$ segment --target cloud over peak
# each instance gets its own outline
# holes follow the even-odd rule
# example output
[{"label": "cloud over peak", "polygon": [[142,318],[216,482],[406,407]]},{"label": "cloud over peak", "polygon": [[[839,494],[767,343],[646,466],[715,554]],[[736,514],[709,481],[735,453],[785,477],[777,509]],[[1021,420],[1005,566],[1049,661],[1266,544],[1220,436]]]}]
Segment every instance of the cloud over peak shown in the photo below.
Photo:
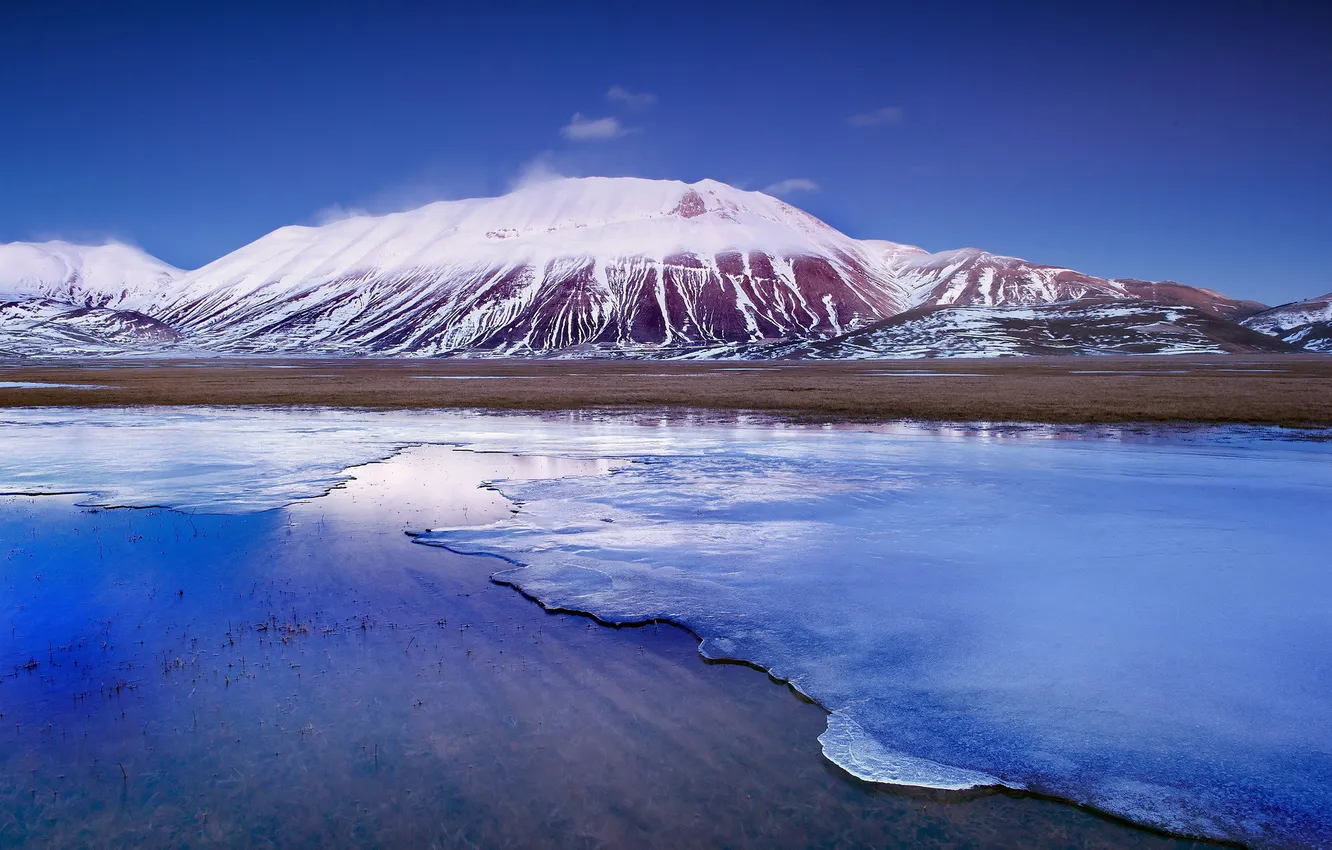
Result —
[{"label": "cloud over peak", "polygon": [[351,206],[344,206],[338,202],[317,211],[312,218],[317,226],[322,226],[349,219],[362,217],[370,215],[369,211],[362,208]]},{"label": "cloud over peak", "polygon": [[509,183],[509,191],[514,191],[531,186],[556,180],[565,179],[567,175],[556,166],[553,156],[550,152],[543,152],[530,160],[522,166],[519,173]]},{"label": "cloud over peak", "polygon": [[762,190],[766,194],[774,196],[784,196],[795,192],[808,191],[814,191],[819,188],[818,184],[812,180],[805,178],[790,178],[770,184]]},{"label": "cloud over peak", "polygon": [[561,128],[560,132],[567,139],[573,141],[587,141],[612,139],[625,135],[632,131],[626,128],[616,117],[590,118],[580,113],[575,113],[569,123]]},{"label": "cloud over peak", "polygon": [[905,115],[902,107],[882,107],[871,111],[852,115],[847,120],[848,124],[855,127],[864,127],[891,124],[901,124]]},{"label": "cloud over peak", "polygon": [[614,85],[606,92],[605,99],[612,103],[618,103],[634,109],[645,109],[656,104],[658,99],[656,94],[645,92],[634,92],[620,85]]}]

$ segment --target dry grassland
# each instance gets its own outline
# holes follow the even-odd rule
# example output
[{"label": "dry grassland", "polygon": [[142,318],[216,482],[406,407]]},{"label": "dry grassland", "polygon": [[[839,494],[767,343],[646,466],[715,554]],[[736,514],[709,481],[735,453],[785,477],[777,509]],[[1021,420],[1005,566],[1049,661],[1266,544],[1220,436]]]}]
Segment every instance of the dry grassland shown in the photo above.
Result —
[{"label": "dry grassland", "polygon": [[316,405],[377,408],[471,408],[514,411],[688,409],[764,412],[799,421],[881,421],[901,419],[1070,423],[1157,422],[1253,423],[1332,427],[1332,356],[1314,355],[1023,358],[990,360],[831,362],[720,362],[698,363],[590,360],[258,360],[11,362],[0,366],[0,380],[99,385],[106,389],[0,389],[0,407],[34,406],[219,405]]}]

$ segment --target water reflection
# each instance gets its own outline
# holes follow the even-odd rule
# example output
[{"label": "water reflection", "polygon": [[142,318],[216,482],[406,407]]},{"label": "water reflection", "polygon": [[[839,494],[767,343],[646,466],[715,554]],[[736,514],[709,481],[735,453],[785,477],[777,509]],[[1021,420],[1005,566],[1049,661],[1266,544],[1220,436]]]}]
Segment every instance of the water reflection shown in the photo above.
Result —
[{"label": "water reflection", "polygon": [[355,470],[345,485],[285,509],[233,514],[78,507],[78,496],[1,498],[0,638],[0,845],[58,846],[363,846],[945,846],[987,844],[1130,846],[1168,842],[1057,804],[995,796],[960,805],[895,796],[852,782],[823,763],[814,742],[824,715],[746,667],[702,665],[692,638],[672,627],[608,630],[576,617],[553,615],[485,579],[494,562],[412,545],[402,528],[489,521],[510,507],[481,482],[510,476],[601,474],[607,463],[457,452],[445,447],[421,447]]}]

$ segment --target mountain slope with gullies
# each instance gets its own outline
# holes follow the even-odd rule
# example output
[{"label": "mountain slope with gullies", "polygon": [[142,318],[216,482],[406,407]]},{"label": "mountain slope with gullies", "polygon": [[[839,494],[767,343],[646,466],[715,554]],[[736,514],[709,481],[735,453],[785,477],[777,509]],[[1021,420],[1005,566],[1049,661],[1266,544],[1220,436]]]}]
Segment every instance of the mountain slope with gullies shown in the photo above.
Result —
[{"label": "mountain slope with gullies", "polygon": [[972,248],[930,253],[894,243],[869,243],[880,245],[893,264],[893,279],[912,293],[913,306],[998,307],[1017,307],[1105,298],[1138,300],[1196,308],[1232,320],[1242,319],[1267,308],[1259,302],[1232,299],[1214,291],[1173,282],[1100,278],[1062,267],[1036,264],[1020,258],[998,255]]},{"label": "mountain slope with gullies", "polygon": [[909,299],[874,252],[809,215],[774,198],[707,180],[692,184],[624,178],[584,178],[546,182],[496,198],[450,201],[380,217],[358,216],[320,227],[285,227],[183,278],[175,300],[156,315],[209,347],[240,351],[301,351],[425,355],[474,350],[513,354],[546,353],[583,346],[610,348],[695,347],[736,340],[833,335],[909,308]]},{"label": "mountain slope with gullies", "polygon": [[[537,183],[498,197],[439,202],[383,216],[358,215],[317,227],[285,226],[195,271],[182,272],[125,245],[89,247],[57,243],[0,245],[0,299],[12,307],[38,298],[42,315],[85,308],[131,311],[121,322],[104,316],[95,323],[112,354],[130,350],[282,355],[634,357],[728,356],[783,351],[789,356],[829,356],[828,340],[846,340],[873,327],[880,344],[846,347],[847,356],[870,356],[873,350],[962,351],[969,330],[982,320],[1016,333],[1024,321],[1034,326],[1012,345],[972,346],[974,354],[1097,351],[1249,350],[1269,344],[1251,331],[1269,335],[1276,350],[1318,349],[1329,335],[1313,314],[1309,328],[1293,323],[1301,305],[1275,308],[1176,283],[1104,278],[973,249],[936,252],[888,241],[854,239],[779,199],[706,179],[697,183],[631,178],[573,178]],[[41,354],[50,335],[69,323],[78,346],[87,342],[85,314],[39,326],[10,309],[11,320],[0,326],[0,349]],[[1035,342],[1051,328],[1069,329],[1063,341]],[[906,344],[903,334],[928,329],[927,342]],[[1127,335],[1114,342],[1102,333],[1118,321]],[[1117,318],[1105,312],[1117,304],[1125,308]]]}]

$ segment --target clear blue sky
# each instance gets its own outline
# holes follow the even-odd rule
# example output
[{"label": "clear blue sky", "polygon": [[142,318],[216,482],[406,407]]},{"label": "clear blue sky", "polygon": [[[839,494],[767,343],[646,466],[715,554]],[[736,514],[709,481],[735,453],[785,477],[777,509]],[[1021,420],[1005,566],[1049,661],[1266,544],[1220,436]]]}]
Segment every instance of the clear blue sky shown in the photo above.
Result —
[{"label": "clear blue sky", "polygon": [[[55,0],[17,0],[0,7],[0,239],[123,237],[174,264],[194,268],[283,224],[315,221],[327,208],[394,209],[442,198],[501,193],[532,167],[565,173],[718,179],[753,189],[799,178],[817,185],[786,197],[853,236],[893,239],[936,249],[975,246],[1108,276],[1170,278],[1276,303],[1332,290],[1325,254],[1332,220],[1332,14],[1312,3],[1027,3],[758,3],[550,4],[500,3],[322,4],[62,3]],[[606,96],[613,86],[650,98]]]}]

